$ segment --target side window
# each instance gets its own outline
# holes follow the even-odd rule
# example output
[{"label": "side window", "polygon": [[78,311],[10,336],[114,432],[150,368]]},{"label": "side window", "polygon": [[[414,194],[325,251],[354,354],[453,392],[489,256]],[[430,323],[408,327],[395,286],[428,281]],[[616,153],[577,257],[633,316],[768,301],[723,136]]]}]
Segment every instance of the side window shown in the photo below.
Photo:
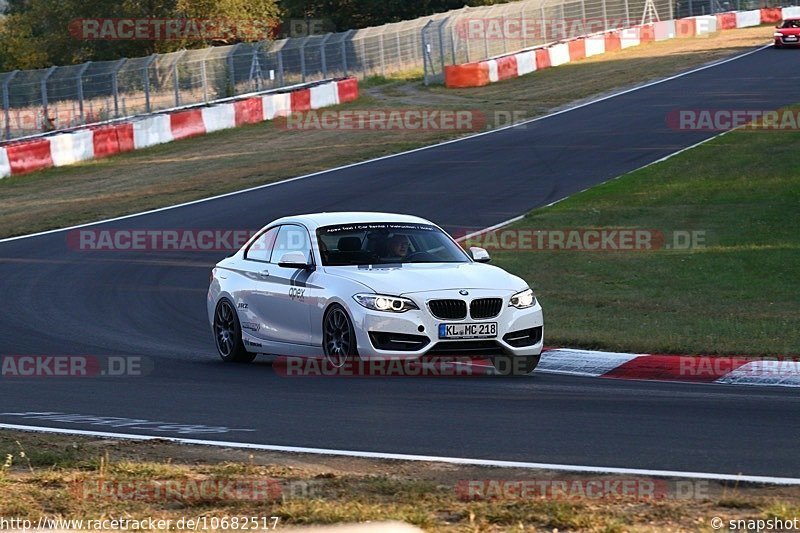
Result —
[{"label": "side window", "polygon": [[280,231],[274,244],[271,261],[273,263],[278,263],[283,255],[290,252],[302,252],[307,262],[310,262],[310,251],[311,247],[308,232],[305,228],[297,225],[285,225],[280,227]]},{"label": "side window", "polygon": [[245,253],[245,258],[248,259],[268,262],[280,227],[275,227],[261,234],[250,246]]}]

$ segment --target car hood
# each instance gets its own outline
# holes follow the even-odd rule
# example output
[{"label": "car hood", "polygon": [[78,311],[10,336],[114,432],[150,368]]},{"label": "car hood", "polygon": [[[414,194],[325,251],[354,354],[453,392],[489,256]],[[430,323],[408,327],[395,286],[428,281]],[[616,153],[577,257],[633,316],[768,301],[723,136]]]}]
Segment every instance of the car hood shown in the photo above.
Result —
[{"label": "car hood", "polygon": [[800,28],[777,28],[776,31],[784,35],[800,35]]},{"label": "car hood", "polygon": [[381,294],[399,295],[423,292],[456,289],[488,289],[514,292],[524,290],[527,286],[526,282],[517,276],[512,275],[497,267],[480,263],[454,263],[448,264],[438,263],[436,264],[417,264],[325,267],[325,272],[349,279],[362,284]]}]

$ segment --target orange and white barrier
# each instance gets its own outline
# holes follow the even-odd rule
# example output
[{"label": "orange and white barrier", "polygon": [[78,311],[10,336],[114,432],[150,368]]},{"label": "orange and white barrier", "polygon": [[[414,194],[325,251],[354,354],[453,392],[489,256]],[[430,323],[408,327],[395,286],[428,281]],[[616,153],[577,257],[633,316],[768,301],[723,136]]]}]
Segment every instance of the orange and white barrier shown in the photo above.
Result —
[{"label": "orange and white barrier", "polygon": [[757,26],[761,24],[761,10],[751,10],[749,11],[742,11],[736,13],[736,27],[739,28]]},{"label": "orange and white barrier", "polygon": [[782,19],[793,18],[800,17],[800,6],[792,6],[790,7],[786,7],[781,10],[782,15]]},{"label": "orange and white barrier", "polygon": [[[598,33],[486,60],[445,67],[445,85],[449,88],[478,87],[513,77],[518,77],[552,66],[557,66],[602,54],[640,45],[641,43],[676,38],[707,35],[722,30],[740,28],[775,22],[790,17],[800,17],[800,6],[785,8],[764,8],[756,10],[723,13],[656,22]],[[512,65],[516,67],[515,75]]]},{"label": "orange and white barrier", "polygon": [[761,8],[760,11],[761,16],[760,16],[762,24],[772,23],[773,24],[782,21],[782,8],[775,8]]},{"label": "orange and white barrier", "polygon": [[586,46],[584,38],[579,38],[567,42],[568,49],[569,53],[569,57],[570,61],[577,61],[586,58]]},{"label": "orange and white barrier", "polygon": [[527,51],[515,54],[517,66],[517,76],[522,76],[533,72],[537,69],[536,60],[536,55],[534,51]]},{"label": "orange and white barrier", "polygon": [[190,109],[169,114],[171,132],[173,140],[178,140],[207,134],[201,109]]},{"label": "orange and white barrier", "polygon": [[[174,141],[247,124],[258,123],[295,112],[321,108],[355,100],[358,96],[358,82],[354,77],[342,80],[332,81],[283,93],[273,93],[204,107],[190,108],[133,119],[128,121],[84,128],[69,132],[58,133],[37,139],[12,143],[0,147],[0,178],[29,172],[55,166],[63,166]],[[516,59],[502,59],[504,75],[510,77],[518,76]]]},{"label": "orange and white barrier", "polygon": [[359,95],[358,82],[356,78],[347,78],[349,79],[341,80],[336,82],[337,88],[337,93],[338,101],[341,103],[352,101],[357,99]]},{"label": "orange and white barrier", "polygon": [[332,83],[323,84],[310,88],[311,109],[317,109],[337,105],[338,103],[338,95],[336,85]]},{"label": "orange and white barrier", "polygon": [[4,147],[0,147],[0,179],[11,175],[11,170],[6,150]]},{"label": "orange and white barrier", "polygon": [[134,134],[134,149],[140,149],[173,141],[169,115],[153,115],[133,122]]},{"label": "orange and white barrier", "polygon": [[584,39],[585,43],[585,51],[586,57],[591,57],[596,55],[600,55],[605,53],[605,38],[603,34],[596,34],[588,36]]},{"label": "orange and white barrier", "polygon": [[654,29],[654,41],[660,41],[675,38],[677,35],[676,24],[675,20],[670,20],[666,21],[661,21],[653,23]]},{"label": "orange and white barrier", "polygon": [[234,105],[230,103],[225,103],[206,107],[201,109],[203,122],[207,133],[233,128],[236,126]]},{"label": "orange and white barrier", "polygon": [[736,29],[736,12],[727,12],[725,13],[720,13],[716,15],[717,21],[717,25],[718,29],[723,30]]},{"label": "orange and white barrier", "polygon": [[288,116],[291,112],[291,99],[289,93],[279,93],[275,94],[266,95],[262,98],[263,116],[263,120],[271,120],[277,117]]},{"label": "orange and white barrier", "polygon": [[692,17],[695,21],[695,29],[696,27],[695,35],[699,36],[717,32],[717,17],[713,15],[707,15],[701,16]]},{"label": "orange and white barrier", "polygon": [[640,34],[641,28],[637,26],[637,27],[626,28],[619,31],[620,39],[620,45],[622,49],[640,45],[641,41]]},{"label": "orange and white barrier", "polygon": [[550,62],[550,66],[553,67],[559,66],[570,62],[569,47],[567,43],[559,43],[548,48]]},{"label": "orange and white barrier", "polygon": [[6,150],[9,162],[10,171],[11,175],[16,175],[52,167],[53,163],[51,152],[51,146],[50,139],[44,138],[13,144],[6,146]]},{"label": "orange and white barrier", "polygon": [[[59,134],[50,138],[51,145],[50,146],[53,163],[55,167],[70,165],[82,161],[88,160],[94,158],[93,132],[90,130],[81,130],[79,131]],[[0,168],[2,166],[2,161],[0,160]],[[2,175],[2,169],[0,169],[0,175]]]}]

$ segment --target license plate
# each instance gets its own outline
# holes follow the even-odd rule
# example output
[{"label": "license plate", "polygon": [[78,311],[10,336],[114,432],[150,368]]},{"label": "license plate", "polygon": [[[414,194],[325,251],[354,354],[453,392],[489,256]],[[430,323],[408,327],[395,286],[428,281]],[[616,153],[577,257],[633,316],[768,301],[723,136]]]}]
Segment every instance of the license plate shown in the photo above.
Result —
[{"label": "license plate", "polygon": [[795,41],[798,39],[797,36],[786,36],[785,35],[784,40],[789,41]]},{"label": "license plate", "polygon": [[453,324],[439,324],[439,339],[446,339],[486,338],[493,338],[497,336],[497,322],[490,323],[475,323]]}]

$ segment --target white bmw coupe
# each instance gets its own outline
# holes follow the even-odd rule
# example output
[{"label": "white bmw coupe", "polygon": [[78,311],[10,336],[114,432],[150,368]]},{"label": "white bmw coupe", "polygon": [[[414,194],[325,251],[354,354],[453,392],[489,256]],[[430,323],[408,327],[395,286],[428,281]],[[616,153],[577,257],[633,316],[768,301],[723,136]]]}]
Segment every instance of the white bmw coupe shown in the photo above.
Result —
[{"label": "white bmw coupe", "polygon": [[456,356],[489,358],[501,374],[526,374],[532,372],[538,363],[543,344],[543,312],[527,282],[487,263],[490,255],[482,248],[471,248],[469,255],[440,227],[419,217],[381,213],[344,212],[300,215],[277,219],[263,228],[235,254],[220,261],[213,270],[207,301],[208,316],[219,354],[227,362],[250,362],[259,354],[327,358],[327,364],[340,368],[352,358],[419,358],[425,356]]}]

